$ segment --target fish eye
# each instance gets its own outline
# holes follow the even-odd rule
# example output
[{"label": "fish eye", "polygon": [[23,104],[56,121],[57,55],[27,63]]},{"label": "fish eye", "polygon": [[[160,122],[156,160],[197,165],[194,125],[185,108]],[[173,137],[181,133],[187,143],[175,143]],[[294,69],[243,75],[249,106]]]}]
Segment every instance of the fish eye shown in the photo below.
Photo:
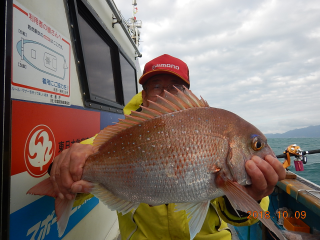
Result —
[{"label": "fish eye", "polygon": [[253,150],[256,151],[257,151],[261,150],[264,146],[264,142],[262,142],[258,137],[254,137],[256,138],[253,138],[252,143],[251,145]]}]

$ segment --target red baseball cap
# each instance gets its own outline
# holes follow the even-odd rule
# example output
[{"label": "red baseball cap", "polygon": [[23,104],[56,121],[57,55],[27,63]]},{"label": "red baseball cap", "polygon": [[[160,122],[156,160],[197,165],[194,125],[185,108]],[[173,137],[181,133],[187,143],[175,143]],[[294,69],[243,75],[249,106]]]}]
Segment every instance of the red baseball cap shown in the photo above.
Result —
[{"label": "red baseball cap", "polygon": [[189,75],[189,70],[187,64],[181,60],[177,58],[171,56],[167,54],[164,54],[152,60],[147,63],[146,64],[144,68],[143,75],[140,77],[139,82],[142,85],[151,77],[158,74],[171,74],[177,76],[187,83],[189,88],[190,84]]}]

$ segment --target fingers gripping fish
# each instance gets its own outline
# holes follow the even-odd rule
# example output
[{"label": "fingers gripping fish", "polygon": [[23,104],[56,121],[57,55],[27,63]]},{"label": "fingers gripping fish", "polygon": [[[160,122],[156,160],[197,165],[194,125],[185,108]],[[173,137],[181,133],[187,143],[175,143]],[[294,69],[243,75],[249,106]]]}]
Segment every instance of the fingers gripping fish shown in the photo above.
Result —
[{"label": "fingers gripping fish", "polygon": [[[256,155],[262,158],[269,154],[274,155],[273,151],[268,145],[265,136],[255,127],[238,116],[225,110],[210,107],[203,99],[199,99],[189,90],[185,88],[185,92],[179,91],[175,96],[166,91],[164,99],[159,96],[156,102],[149,102],[149,107],[143,107],[141,112],[133,112],[113,126],[108,126],[98,134],[94,141],[95,154],[89,156],[83,169],[82,180],[90,182],[94,185],[92,193],[112,210],[116,210],[124,214],[138,207],[140,203],[146,203],[152,206],[170,203],[176,203],[176,211],[186,210],[189,219],[190,240],[194,238],[201,228],[208,211],[210,200],[226,194],[233,207],[244,212],[251,211],[263,211],[255,200],[242,190],[241,185],[251,184],[250,179],[245,170],[245,161]],[[58,199],[48,178],[30,189],[28,194],[46,195],[56,197],[55,203],[59,234],[61,237],[65,230],[74,200]],[[281,239],[285,239],[270,219],[258,218]]]}]

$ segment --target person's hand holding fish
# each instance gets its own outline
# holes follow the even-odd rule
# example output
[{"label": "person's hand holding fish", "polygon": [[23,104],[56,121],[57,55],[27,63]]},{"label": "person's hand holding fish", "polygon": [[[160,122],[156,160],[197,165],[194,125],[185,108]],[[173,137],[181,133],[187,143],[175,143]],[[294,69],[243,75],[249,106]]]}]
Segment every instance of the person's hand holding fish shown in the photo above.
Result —
[{"label": "person's hand holding fish", "polygon": [[76,193],[83,192],[89,193],[91,185],[84,181],[80,181],[83,171],[83,167],[87,158],[93,153],[93,146],[89,144],[84,144],[74,143],[71,147],[65,150],[54,159],[50,172],[50,179],[53,183],[54,189],[58,197],[62,199],[66,198],[70,200],[74,198]]},{"label": "person's hand holding fish", "polygon": [[252,184],[245,187],[247,193],[254,199],[258,201],[272,193],[277,182],[284,179],[286,174],[281,162],[276,158],[270,155],[267,155],[264,160],[257,156],[253,156],[252,159],[246,162],[246,170],[251,179]]}]

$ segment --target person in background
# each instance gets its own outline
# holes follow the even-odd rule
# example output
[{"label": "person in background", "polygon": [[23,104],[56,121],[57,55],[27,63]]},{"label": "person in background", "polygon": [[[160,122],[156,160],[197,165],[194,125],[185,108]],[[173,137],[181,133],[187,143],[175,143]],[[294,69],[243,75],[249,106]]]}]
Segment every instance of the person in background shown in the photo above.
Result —
[{"label": "person in background", "polygon": [[[166,204],[152,207],[142,202],[137,209],[124,215],[118,213],[119,226],[122,239],[190,239],[187,216],[184,211],[175,212],[175,204]],[[176,88],[183,90],[183,86],[190,88],[189,70],[187,64],[177,58],[165,54],[152,60],[145,65],[144,71],[139,81],[143,88],[142,92],[138,93],[127,105],[124,109],[125,114],[129,114],[133,110],[141,110],[140,105],[148,107],[148,100],[156,101],[157,95],[164,96],[164,89],[174,94],[176,94]],[[55,158],[49,172],[56,192],[60,198],[74,199],[77,193],[81,192],[87,194],[78,194],[76,204],[80,204],[85,199],[92,197],[89,193],[91,189],[81,179],[83,167],[88,156],[93,153],[93,137],[79,144],[73,144],[70,148],[65,150]],[[250,196],[258,202],[264,211],[267,211],[269,203],[268,195],[272,193],[277,182],[285,178],[285,171],[280,161],[269,155],[262,159],[256,156],[246,162],[246,171],[252,180],[252,184],[243,188]],[[253,224],[259,220],[248,218],[248,214],[238,211],[240,216],[237,215],[227,198],[224,196],[212,200],[204,223],[201,230],[194,239],[198,240],[205,239],[231,239],[231,234],[228,228],[227,223],[237,226],[244,226]]]}]

